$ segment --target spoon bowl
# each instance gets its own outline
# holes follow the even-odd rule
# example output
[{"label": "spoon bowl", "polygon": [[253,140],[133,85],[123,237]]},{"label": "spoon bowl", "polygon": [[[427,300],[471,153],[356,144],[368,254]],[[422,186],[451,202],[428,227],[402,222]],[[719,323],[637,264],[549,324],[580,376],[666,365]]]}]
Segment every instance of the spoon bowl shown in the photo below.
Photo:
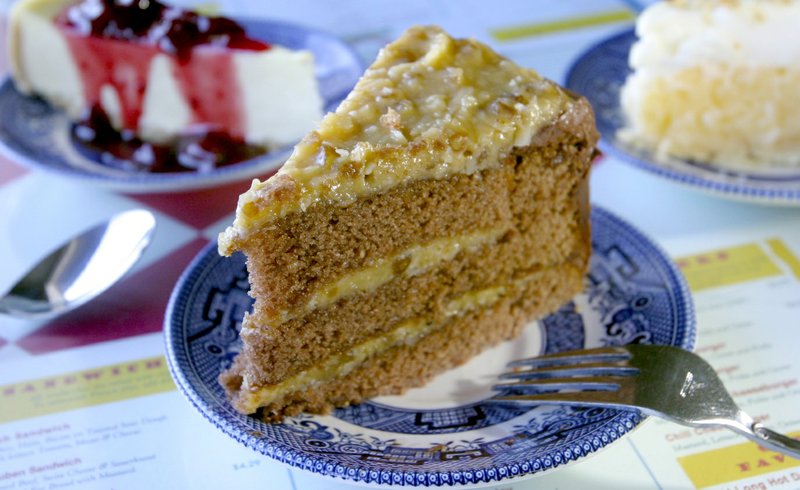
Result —
[{"label": "spoon bowl", "polygon": [[88,302],[114,284],[137,262],[145,248],[149,245],[155,226],[155,218],[149,211],[138,209],[119,213],[108,220],[81,233],[56,249],[40,261],[11,288],[0,300],[0,313],[26,318],[39,318],[57,316]]}]

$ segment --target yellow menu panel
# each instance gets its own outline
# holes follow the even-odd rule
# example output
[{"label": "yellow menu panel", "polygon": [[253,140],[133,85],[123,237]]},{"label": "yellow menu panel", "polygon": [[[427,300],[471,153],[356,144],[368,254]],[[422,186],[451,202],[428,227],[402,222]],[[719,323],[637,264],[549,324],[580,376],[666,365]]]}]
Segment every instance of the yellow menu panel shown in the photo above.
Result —
[{"label": "yellow menu panel", "polygon": [[494,29],[489,32],[496,41],[505,42],[560,32],[615,23],[635,21],[635,14],[629,9],[619,9],[581,16],[560,19],[549,21],[526,24]]},{"label": "yellow menu panel", "polygon": [[699,254],[680,258],[676,261],[684,275],[691,289],[695,292],[711,288],[736,284],[781,275],[782,271],[774,262],[762,247],[754,243],[722,249],[714,250]]},{"label": "yellow menu panel", "polygon": [[[682,457],[678,461],[694,485],[699,489],[792,468],[800,467],[800,460],[763,448],[752,442],[746,442],[738,444]],[[800,431],[789,435],[795,438],[800,437]]]},{"label": "yellow menu panel", "polygon": [[767,240],[767,242],[770,248],[775,255],[788,266],[794,276],[800,281],[800,260],[786,245],[782,240],[775,238]]},{"label": "yellow menu panel", "polygon": [[175,386],[169,374],[165,359],[160,356],[58,375],[0,387],[0,423],[55,413],[73,409],[129,399],[174,390]]}]

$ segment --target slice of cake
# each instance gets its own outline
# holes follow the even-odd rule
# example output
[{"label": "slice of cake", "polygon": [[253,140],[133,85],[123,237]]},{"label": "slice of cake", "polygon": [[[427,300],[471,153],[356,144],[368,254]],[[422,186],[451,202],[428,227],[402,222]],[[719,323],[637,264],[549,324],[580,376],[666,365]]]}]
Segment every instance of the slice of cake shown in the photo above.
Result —
[{"label": "slice of cake", "polygon": [[655,151],[659,157],[670,156],[743,168],[772,167],[800,167],[800,98],[797,87],[800,83],[800,0],[674,0],[658,2],[646,9],[637,20],[636,30],[639,38],[630,51],[629,63],[633,71],[622,88],[621,105],[627,119],[627,127],[618,134],[623,141]]},{"label": "slice of cake", "polygon": [[322,103],[314,73],[313,57],[309,51],[294,51],[248,37],[242,26],[225,17],[210,17],[166,5],[157,1],[87,0],[24,0],[13,7],[10,17],[9,45],[12,74],[17,88],[23,93],[38,95],[67,112],[74,121],[85,117],[91,109],[101,110],[116,130],[130,132],[147,142],[164,143],[188,133],[223,132],[232,139],[269,148],[275,148],[295,143],[321,119]]},{"label": "slice of cake", "polygon": [[592,110],[587,101],[502,57],[477,41],[453,39],[436,27],[414,27],[383,49],[346,100],[298,145],[282,169],[266,182],[255,181],[239,201],[235,221],[219,238],[221,254],[245,253],[255,309],[245,317],[241,329],[242,351],[221,380],[237,410],[273,420],[302,411],[323,412],[381,394],[399,393],[465,361],[488,346],[514,337],[527,322],[560,306],[581,290],[590,254],[588,176],[597,138]]}]

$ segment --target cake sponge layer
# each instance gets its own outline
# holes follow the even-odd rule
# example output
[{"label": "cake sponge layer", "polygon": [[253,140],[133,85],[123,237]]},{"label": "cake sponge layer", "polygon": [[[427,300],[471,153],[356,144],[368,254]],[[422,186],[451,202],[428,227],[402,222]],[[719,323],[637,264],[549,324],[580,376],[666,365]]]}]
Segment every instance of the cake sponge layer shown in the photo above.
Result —
[{"label": "cake sponge layer", "polygon": [[[588,104],[579,102],[575,111],[563,115],[556,123],[540,132],[529,147],[517,148],[496,167],[471,175],[456,175],[443,179],[413,182],[343,207],[321,204],[300,214],[285,216],[264,232],[243,242],[256,303],[242,330],[244,349],[231,370],[222,377],[237,408],[248,413],[268,403],[270,418],[281,416],[281,402],[261,395],[274,397],[276,385],[293,386],[292,379],[309,370],[319,369],[330,358],[353,359],[348,353],[361,344],[388,336],[405,322],[421,319],[436,326],[430,335],[485,307],[491,310],[504,303],[521,319],[530,320],[550,311],[580,291],[590,252],[587,179],[596,136],[591,126],[592,114]],[[325,290],[346,274],[358,274],[386,257],[402,254],[406,249],[446,238],[483,235],[497,237],[480,246],[467,248],[425,272],[408,276],[399,267],[388,281],[371,290],[361,291],[319,308],[307,309],[315,291]],[[428,374],[417,378],[416,385],[431,375],[453,366],[455,357],[450,356],[438,363],[428,358],[424,369]],[[336,396],[352,402],[380,393],[376,391],[342,391]],[[477,344],[485,348],[509,335],[491,333],[489,326]],[[317,403],[299,403],[304,395],[280,395],[294,406],[316,411]],[[384,352],[375,352],[365,362],[381,364]],[[327,383],[319,381],[311,390],[320,394]],[[516,331],[523,321],[505,327],[502,332]],[[466,332],[454,345],[473,341]],[[468,349],[460,360],[475,354]],[[414,343],[429,342],[427,335]],[[341,386],[341,378],[329,382]],[[299,383],[298,392],[308,391]]]},{"label": "cake sponge layer", "polygon": [[588,176],[598,137],[589,102],[505,58],[473,39],[453,39],[437,27],[414,27],[383,49],[346,100],[300,143],[280,171],[265,182],[255,181],[239,199],[235,222],[219,236],[220,253],[245,253],[254,305],[242,323],[243,350],[220,379],[235,408],[243,413],[259,412],[269,421],[303,410],[315,412],[416,386],[501,340],[512,338],[525,323],[556,308],[581,290],[590,255]]},{"label": "cake sponge layer", "polygon": [[[564,259],[573,251],[569,227],[578,222],[588,223],[588,198],[585,189],[578,189],[578,185],[585,185],[596,138],[591,107],[584,99],[576,99],[572,109],[538,134],[529,146],[516,148],[493,168],[471,175],[457,174],[448,178],[418,181],[398,186],[385,193],[360,200],[346,206],[318,204],[301,213],[294,213],[280,218],[262,230],[239,241],[237,247],[247,255],[249,271],[270,271],[250,275],[251,293],[256,299],[255,315],[262,315],[258,324],[273,324],[285,314],[304,307],[311,297],[346,274],[361,270],[386,257],[399,254],[413,246],[430,243],[438,239],[500,228],[519,234],[524,243],[519,255],[509,259],[512,266],[533,253],[551,263]],[[565,214],[576,212],[576,217],[563,220]],[[584,209],[580,213],[569,207]]]},{"label": "cake sponge layer", "polygon": [[331,382],[313,383],[282,394],[265,404],[259,400],[259,390],[243,391],[240,365],[244,358],[238,358],[232,369],[224,373],[220,378],[223,385],[232,396],[233,406],[246,413],[252,412],[260,405],[265,405],[257,413],[265,421],[278,421],[287,416],[296,415],[303,411],[317,413],[327,413],[333,408],[358,403],[372,396],[400,394],[409,388],[421,386],[444,370],[458,366],[488,347],[517,336],[533,315],[539,315],[557,308],[564,297],[569,297],[582,287],[584,269],[575,265],[546,270],[522,283],[514,295],[503,298],[489,307],[468,312],[434,328],[428,335],[411,343],[400,343],[370,358]]}]

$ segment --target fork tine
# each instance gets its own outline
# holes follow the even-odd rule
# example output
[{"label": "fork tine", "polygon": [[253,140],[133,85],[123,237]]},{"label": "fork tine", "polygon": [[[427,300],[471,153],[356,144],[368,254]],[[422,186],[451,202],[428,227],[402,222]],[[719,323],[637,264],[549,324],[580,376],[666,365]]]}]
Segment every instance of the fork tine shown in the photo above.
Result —
[{"label": "fork tine", "polygon": [[608,363],[589,363],[573,365],[564,365],[550,366],[539,369],[523,370],[518,370],[500,374],[500,379],[537,379],[557,377],[588,376],[630,376],[638,374],[639,370],[636,368],[628,366],[626,362],[610,362]]},{"label": "fork tine", "polygon": [[619,389],[625,377],[613,376],[584,376],[579,377],[540,379],[525,379],[510,383],[494,385],[492,389],[499,390],[517,389],[536,390],[590,390],[615,391]]},{"label": "fork tine", "polygon": [[576,392],[553,392],[518,395],[511,395],[495,396],[486,401],[505,403],[511,402],[517,404],[558,404],[571,405],[615,407],[631,408],[631,406],[624,403],[621,397],[614,391],[580,391]]},{"label": "fork tine", "polygon": [[622,347],[609,347],[605,348],[598,348],[587,350],[575,350],[535,357],[516,360],[509,363],[508,367],[516,367],[529,366],[535,368],[539,367],[585,363],[623,361],[629,360],[632,357],[630,352]]}]

